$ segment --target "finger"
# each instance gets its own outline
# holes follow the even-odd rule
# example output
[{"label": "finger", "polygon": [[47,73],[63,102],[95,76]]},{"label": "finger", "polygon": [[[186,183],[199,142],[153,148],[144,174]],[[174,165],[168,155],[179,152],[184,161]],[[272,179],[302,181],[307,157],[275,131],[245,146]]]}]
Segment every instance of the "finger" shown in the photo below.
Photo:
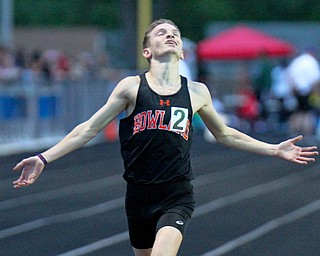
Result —
[{"label": "finger", "polygon": [[300,155],[303,156],[314,156],[318,155],[318,152],[301,152]]},{"label": "finger", "polygon": [[19,182],[15,184],[14,187],[14,188],[18,188],[25,187],[29,186],[29,184],[25,182]]},{"label": "finger", "polygon": [[18,180],[15,180],[17,181],[13,181],[13,184],[17,184],[22,181]]},{"label": "finger", "polygon": [[25,179],[23,175],[22,174],[19,178],[18,180],[17,178],[17,180],[13,182],[13,184],[17,184],[24,181]]},{"label": "finger", "polygon": [[27,180],[22,174],[19,178],[20,179],[18,179],[12,183],[16,184],[22,182],[27,182]]},{"label": "finger", "polygon": [[307,163],[308,162],[315,162],[315,158],[303,157],[298,157],[297,160],[302,161]]},{"label": "finger", "polygon": [[22,161],[17,164],[16,165],[13,169],[13,171],[18,171],[22,169],[23,169],[23,168],[25,165],[26,164]]},{"label": "finger", "polygon": [[319,152],[315,150],[317,150],[317,147],[316,146],[313,146],[309,147],[302,147],[302,151],[314,151],[318,153]]},{"label": "finger", "polygon": [[305,165],[309,163],[307,161],[303,161],[296,159],[297,160],[292,161],[296,163]]},{"label": "finger", "polygon": [[17,184],[19,185],[15,185],[14,188],[19,188],[26,187],[29,185],[25,184]]},{"label": "finger", "polygon": [[303,136],[301,135],[300,135],[296,137],[291,139],[291,142],[295,144],[296,143],[302,140]]}]

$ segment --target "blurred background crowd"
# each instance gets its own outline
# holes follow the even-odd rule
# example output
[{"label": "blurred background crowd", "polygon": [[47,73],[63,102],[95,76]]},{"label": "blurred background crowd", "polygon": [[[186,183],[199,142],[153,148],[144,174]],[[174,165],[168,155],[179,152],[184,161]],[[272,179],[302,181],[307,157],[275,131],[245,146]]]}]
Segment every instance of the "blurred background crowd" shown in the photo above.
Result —
[{"label": "blurred background crowd", "polygon": [[54,85],[55,83],[70,80],[83,80],[95,78],[109,80],[114,79],[113,76],[115,72],[110,64],[109,57],[107,52],[99,52],[99,54],[95,54],[91,52],[81,52],[73,58],[55,49],[35,50],[28,54],[22,49],[11,49],[0,45],[0,82],[2,86],[9,86],[18,83],[25,85],[33,83],[38,83],[43,86],[48,85]]},{"label": "blurred background crowd", "polygon": [[[139,15],[138,4],[151,7],[152,19],[163,17],[171,19],[180,27],[183,36],[185,60],[181,62],[180,73],[190,79],[203,82],[209,87],[215,107],[228,124],[246,132],[255,133],[283,133],[289,135],[304,134],[307,140],[320,141],[320,71],[319,64],[320,16],[305,10],[314,10],[319,3],[315,1],[301,1],[287,0],[282,3],[265,5],[263,0],[255,3],[232,1],[228,5],[220,1],[177,1],[173,3],[166,1],[94,1],[90,4],[80,1],[69,1],[68,5],[48,2],[37,5],[38,10],[28,7],[31,15],[38,11],[38,21],[28,17],[27,5],[17,1],[2,0],[2,15],[6,9],[4,4],[11,4],[13,39],[8,43],[3,36],[0,45],[0,141],[0,151],[6,153],[14,152],[22,145],[26,145],[22,148],[45,146],[58,140],[73,127],[93,114],[105,101],[117,82],[125,76],[142,72],[146,69],[147,61],[141,67],[136,60],[140,54],[137,47],[141,40],[136,40]],[[270,50],[261,48],[254,56],[223,57],[210,55],[207,59],[200,51],[200,44],[207,40],[221,35],[235,24],[268,23],[267,16],[273,10],[273,25],[264,36],[269,36],[273,32],[274,39],[287,43],[292,47],[289,51],[274,55]],[[72,42],[62,44],[47,36],[40,37],[45,25],[49,32],[53,25],[61,28],[80,25],[98,27],[99,34],[89,48],[80,47],[81,39],[90,36],[84,33],[77,35]],[[102,133],[98,140],[116,141],[117,120]],[[202,133],[206,140],[215,141],[196,115],[193,123],[197,132]],[[192,8],[196,11],[188,17],[176,13],[178,9],[185,10]],[[72,2],[79,15],[70,21],[70,2]],[[198,19],[195,26],[194,16],[201,11],[208,14],[203,19]],[[253,16],[255,4],[262,10],[260,17]],[[25,37],[19,37],[18,28],[20,24],[27,33]],[[60,8],[64,11],[65,23],[57,18],[61,13],[56,10]],[[86,13],[87,7],[91,10],[84,19],[80,19],[81,13]],[[291,35],[286,28],[279,29],[284,23],[291,27]],[[97,23],[91,16],[99,10]],[[2,34],[8,24],[2,21]],[[224,13],[222,17],[218,9],[230,11]],[[62,32],[63,37],[68,38],[70,33]],[[106,13],[114,13],[108,19]],[[14,145],[11,152],[8,145]],[[142,9],[142,14],[146,14],[146,9]],[[233,50],[237,45],[228,47]],[[41,29],[35,30],[41,24]]]}]

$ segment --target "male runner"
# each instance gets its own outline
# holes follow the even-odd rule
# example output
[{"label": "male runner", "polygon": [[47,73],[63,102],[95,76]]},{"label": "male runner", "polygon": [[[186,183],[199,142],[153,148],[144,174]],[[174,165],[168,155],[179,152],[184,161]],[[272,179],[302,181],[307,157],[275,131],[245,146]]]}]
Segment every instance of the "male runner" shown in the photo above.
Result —
[{"label": "male runner", "polygon": [[307,147],[301,147],[294,145],[301,140],[302,135],[277,144],[269,144],[255,139],[225,125],[213,107],[210,93],[204,84],[187,80],[179,75],[179,60],[183,57],[181,36],[178,27],[170,20],[161,19],[152,23],[146,32],[143,44],[143,56],[150,62],[150,69],[144,74],[125,78],[117,85],[104,106],[100,109],[88,120],[75,127],[69,134],[53,147],[38,155],[23,160],[15,166],[13,170],[22,170],[20,178],[14,182],[14,187],[18,188],[28,186],[34,183],[43,170],[45,165],[77,149],[95,137],[97,133],[119,115],[122,111],[126,111],[126,117],[120,121],[120,134],[121,151],[125,167],[124,178],[127,182],[126,203],[130,240],[136,256],[176,255],[182,242],[186,226],[192,214],[194,207],[193,187],[190,182],[193,176],[190,164],[190,149],[192,137],[192,117],[197,111],[218,142],[227,146],[259,154],[277,157],[303,165],[316,160],[312,157],[318,154],[315,146]]}]

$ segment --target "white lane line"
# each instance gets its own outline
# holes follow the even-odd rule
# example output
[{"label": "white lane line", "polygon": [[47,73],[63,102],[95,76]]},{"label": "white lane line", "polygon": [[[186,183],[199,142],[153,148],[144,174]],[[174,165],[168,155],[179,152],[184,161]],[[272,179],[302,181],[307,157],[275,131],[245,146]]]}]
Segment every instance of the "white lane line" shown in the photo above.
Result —
[{"label": "white lane line", "polygon": [[99,250],[112,245],[115,244],[125,241],[129,239],[129,234],[127,230],[126,232],[120,233],[116,235],[90,244],[85,246],[83,246],[71,251],[57,255],[58,256],[76,256],[85,255],[92,252]]},{"label": "white lane line", "polygon": [[213,250],[201,255],[202,256],[218,256],[223,255],[243,245],[255,240],[264,235],[274,230],[279,228],[284,225],[291,223],[315,212],[320,210],[320,199],[289,213],[285,215],[272,220],[245,234],[224,244]]},{"label": "white lane line", "polygon": [[[196,207],[194,217],[200,216],[231,204],[239,202],[266,193],[287,187],[311,176],[318,175],[319,171],[317,173],[311,171],[305,174],[300,172],[292,174],[282,178],[247,189],[238,192],[234,194],[219,198],[201,206]],[[1,239],[20,234],[46,226],[52,225],[88,217],[96,215],[116,208],[123,207],[124,197],[120,197],[120,198],[90,207],[79,210],[38,219],[19,225],[2,230],[0,230],[0,239]]]},{"label": "white lane line", "polygon": [[[257,172],[254,168],[248,167],[248,163],[243,163],[235,166],[230,167],[226,169],[214,172],[212,172],[198,176],[192,183],[193,183],[195,187],[200,186],[206,185],[213,182],[220,182],[225,179],[236,177],[238,177],[246,174],[255,173],[255,175],[258,171],[262,171],[261,170],[260,168]],[[269,165],[268,168],[270,168],[270,159],[265,158],[267,159],[259,159],[255,161],[250,162],[250,165],[254,165],[258,162],[263,166]],[[279,162],[275,162],[281,164],[280,160]]]},{"label": "white lane line", "polygon": [[124,183],[122,179],[120,173],[115,175],[111,176],[101,179],[99,179],[88,182],[62,187],[61,188],[39,193],[32,194],[18,197],[4,201],[0,202],[0,211],[19,207],[24,206],[29,204],[33,204],[41,202],[47,202],[50,200],[57,199],[75,194],[86,193],[96,190],[102,189],[112,185],[116,185],[122,183]]},{"label": "white lane line", "polygon": [[[47,202],[51,200],[62,198],[77,194],[90,192],[96,190],[102,189],[112,185],[117,185],[123,183],[122,174],[117,174],[105,178],[68,186],[63,187],[49,191],[31,194],[10,199],[4,201],[0,201],[0,211],[20,207],[31,204],[42,202]],[[227,169],[216,172],[211,173],[198,176],[194,181],[194,186],[203,185],[212,182],[212,180],[217,180],[226,179],[230,177],[239,176],[248,173],[253,172],[253,168],[245,168],[247,165],[247,163],[239,165]],[[250,163],[254,164],[256,161]]]},{"label": "white lane line", "polygon": [[48,217],[38,219],[16,226],[2,230],[0,230],[0,239],[8,238],[9,237],[40,228],[46,226],[72,221],[88,217],[95,215],[121,207],[124,205],[124,197],[122,197],[103,203],[87,208],[76,211],[60,214]]},{"label": "white lane line", "polygon": [[252,198],[261,195],[290,186],[302,180],[307,177],[301,177],[301,173],[293,175],[285,177],[266,183],[254,186],[249,188],[227,196],[223,197],[217,199],[197,207],[194,212],[193,217],[197,217],[208,213],[232,204]]},{"label": "white lane line", "polygon": [[[19,197],[14,198],[4,201],[0,201],[0,211],[14,208],[34,203],[41,202],[46,202],[53,199],[62,198],[66,196],[87,192],[93,191],[95,187],[98,189],[105,187],[103,183],[106,180],[108,186],[108,179],[116,178],[120,176],[122,181],[122,175],[118,174],[113,176],[102,179],[91,181],[88,185],[84,183],[64,187],[49,191],[37,193]],[[203,164],[203,159],[212,153],[207,151],[207,154],[200,154],[202,155],[192,157],[192,164],[195,163],[199,169]],[[216,153],[215,158],[210,158],[210,160],[205,162],[205,166],[206,165],[218,158],[226,152],[220,151]],[[4,180],[0,180],[0,188],[8,184],[12,184],[13,178],[11,178]],[[230,169],[229,173],[232,173],[235,168],[240,165],[236,165],[238,166],[227,168]],[[71,169],[69,166],[62,169]],[[115,159],[121,161],[120,158],[115,157]],[[121,183],[119,179],[115,184]],[[218,173],[222,173],[227,170],[223,170]],[[86,163],[85,166],[92,164],[90,163]],[[212,178],[215,178],[215,173],[219,172],[215,172]],[[104,160],[96,160],[100,162]],[[265,160],[269,160],[266,157]],[[256,160],[261,161],[262,159]],[[253,163],[257,161],[253,161]]]},{"label": "white lane line", "polygon": [[[109,210],[110,209],[115,209],[123,206],[122,202],[124,201],[124,197],[121,197],[108,202],[80,210],[48,217],[38,219],[5,229],[0,231],[0,239],[9,237],[47,226],[56,224],[74,219],[74,220],[87,217],[93,216]],[[46,192],[24,196],[2,202],[0,202],[0,210],[8,209],[39,202],[46,202],[50,200],[72,195],[75,194],[89,192],[94,190],[123,182],[119,175],[114,175],[104,179],[96,180],[91,182],[74,185],[61,188],[58,190],[53,190]],[[212,180],[228,178],[233,172],[238,173],[239,176],[247,172],[245,171],[235,171],[235,167],[232,167],[225,170],[213,173],[201,175],[195,180],[199,180],[199,182],[195,182],[195,186],[201,186],[203,181],[207,185],[208,180]],[[110,204],[111,208],[105,207]],[[246,168],[246,170],[250,170],[253,168]]]},{"label": "white lane line", "polygon": [[277,190],[279,190],[302,181],[309,178],[319,176],[320,174],[319,166],[314,166],[307,169],[302,172],[297,172],[272,181],[254,186],[238,192],[233,194],[222,197],[196,207],[193,217],[197,217],[208,213],[224,207],[228,205],[242,201]]},{"label": "white lane line", "polygon": [[[312,176],[319,175],[319,170],[316,174],[308,171],[308,172],[305,176],[302,172],[292,174],[287,177],[284,177],[280,179],[260,185],[264,189],[259,189],[259,186],[253,187],[251,192],[255,192],[254,195],[250,196],[249,189],[244,190],[229,196],[223,197],[211,202],[217,202],[210,205],[207,204],[196,207],[195,212],[193,216],[195,218],[207,213],[212,212],[222,207],[251,198],[255,196],[259,195],[287,187],[288,186],[296,183]],[[95,242],[67,252],[64,254],[58,255],[60,256],[65,255],[70,256],[74,256],[85,255],[83,254],[77,254],[82,252],[91,253],[100,249],[108,247],[120,242],[125,241],[121,239],[117,240],[118,236],[125,233],[121,233]],[[108,241],[113,241],[115,242],[106,244],[105,241],[109,239]],[[238,193],[242,196],[237,196]],[[223,198],[229,198],[226,200]],[[79,252],[78,249],[82,249]],[[129,237],[126,238],[129,239]]]}]

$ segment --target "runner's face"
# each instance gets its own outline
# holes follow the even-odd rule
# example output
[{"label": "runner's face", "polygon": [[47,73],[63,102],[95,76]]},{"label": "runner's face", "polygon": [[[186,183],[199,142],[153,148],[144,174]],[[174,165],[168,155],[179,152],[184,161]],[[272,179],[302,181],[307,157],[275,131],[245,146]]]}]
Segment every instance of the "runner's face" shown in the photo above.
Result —
[{"label": "runner's face", "polygon": [[165,23],[159,25],[154,28],[150,34],[149,40],[150,42],[150,46],[148,47],[151,52],[151,53],[154,58],[167,56],[169,54],[173,54],[178,57],[176,59],[180,59],[182,55],[182,42],[180,33],[178,29],[174,26],[170,24]]}]

